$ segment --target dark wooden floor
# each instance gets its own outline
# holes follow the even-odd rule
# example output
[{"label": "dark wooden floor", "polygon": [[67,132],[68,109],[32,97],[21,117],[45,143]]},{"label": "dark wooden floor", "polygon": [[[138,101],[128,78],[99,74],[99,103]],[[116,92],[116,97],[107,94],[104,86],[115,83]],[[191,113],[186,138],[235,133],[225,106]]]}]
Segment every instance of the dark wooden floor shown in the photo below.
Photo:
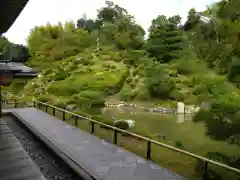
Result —
[{"label": "dark wooden floor", "polygon": [[94,136],[57,119],[54,117],[44,112],[34,108],[26,108],[22,109],[12,109],[13,114],[44,141],[55,151],[65,155],[73,164],[77,164],[79,168],[81,168],[97,180],[179,180],[186,179],[166,169],[158,166],[147,160],[98,138]]},{"label": "dark wooden floor", "polygon": [[0,180],[45,180],[39,169],[31,159],[28,154],[23,148],[18,140],[14,135],[12,132],[5,123],[3,118],[1,118],[0,121]]}]

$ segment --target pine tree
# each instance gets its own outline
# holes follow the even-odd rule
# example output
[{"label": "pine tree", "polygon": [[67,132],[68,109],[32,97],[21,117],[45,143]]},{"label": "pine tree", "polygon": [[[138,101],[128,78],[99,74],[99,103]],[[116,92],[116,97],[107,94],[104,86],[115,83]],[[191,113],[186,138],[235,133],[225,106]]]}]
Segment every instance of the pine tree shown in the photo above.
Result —
[{"label": "pine tree", "polygon": [[146,49],[151,57],[155,57],[158,62],[164,63],[168,62],[179,57],[181,53],[180,52],[182,49],[182,39],[181,32],[178,26],[179,23],[181,18],[179,16],[175,16],[168,19],[164,16],[158,16],[157,18],[152,21],[152,25],[150,28],[150,33],[149,38],[147,41],[146,46],[145,44]]}]

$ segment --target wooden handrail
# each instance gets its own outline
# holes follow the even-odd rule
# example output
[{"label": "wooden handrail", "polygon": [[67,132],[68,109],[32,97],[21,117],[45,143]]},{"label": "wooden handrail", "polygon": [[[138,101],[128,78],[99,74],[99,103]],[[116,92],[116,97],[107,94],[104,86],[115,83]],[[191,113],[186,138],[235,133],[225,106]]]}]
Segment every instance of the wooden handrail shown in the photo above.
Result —
[{"label": "wooden handrail", "polygon": [[110,125],[108,125],[98,121],[85,117],[61,108],[45,103],[35,100],[34,101],[34,102],[50,107],[57,110],[62,111],[69,114],[73,116],[79,117],[79,118],[88,120],[89,121],[100,125],[119,132],[130,135],[130,136],[138,138],[157,145],[168,149],[188,156],[202,161],[219,167],[224,168],[226,169],[234,172],[240,174],[240,170],[236,168],[220,163],[209,159],[195,154],[189,152],[172,146],[159,142],[137,134],[126,131]]}]

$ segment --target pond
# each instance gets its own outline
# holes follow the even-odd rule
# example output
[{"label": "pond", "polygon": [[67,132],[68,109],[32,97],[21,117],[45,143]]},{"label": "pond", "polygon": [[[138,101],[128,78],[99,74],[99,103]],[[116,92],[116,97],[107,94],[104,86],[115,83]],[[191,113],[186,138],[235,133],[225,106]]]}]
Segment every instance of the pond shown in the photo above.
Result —
[{"label": "pond", "polygon": [[208,137],[204,135],[206,130],[204,123],[194,123],[192,120],[193,114],[165,114],[161,113],[145,112],[137,110],[133,108],[124,108],[112,107],[110,108],[103,108],[103,114],[104,118],[111,120],[113,116],[116,119],[130,119],[135,121],[135,126],[133,129],[129,129],[129,131],[145,136],[149,137],[156,140],[175,146],[179,142],[183,145],[184,149],[197,154],[204,155],[208,152],[220,152],[226,154],[240,156],[240,148],[234,145],[230,145],[226,142],[212,140]]}]

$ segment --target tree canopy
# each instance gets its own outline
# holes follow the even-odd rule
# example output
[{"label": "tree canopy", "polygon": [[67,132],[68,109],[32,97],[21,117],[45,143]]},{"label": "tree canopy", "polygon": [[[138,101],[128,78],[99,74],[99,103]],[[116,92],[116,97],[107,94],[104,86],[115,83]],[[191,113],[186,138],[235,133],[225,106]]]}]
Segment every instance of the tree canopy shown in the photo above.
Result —
[{"label": "tree canopy", "polygon": [[24,62],[28,60],[29,56],[28,52],[28,48],[26,46],[18,44],[10,43],[6,37],[0,37],[0,55],[1,53],[0,59],[11,60],[17,62]]}]

